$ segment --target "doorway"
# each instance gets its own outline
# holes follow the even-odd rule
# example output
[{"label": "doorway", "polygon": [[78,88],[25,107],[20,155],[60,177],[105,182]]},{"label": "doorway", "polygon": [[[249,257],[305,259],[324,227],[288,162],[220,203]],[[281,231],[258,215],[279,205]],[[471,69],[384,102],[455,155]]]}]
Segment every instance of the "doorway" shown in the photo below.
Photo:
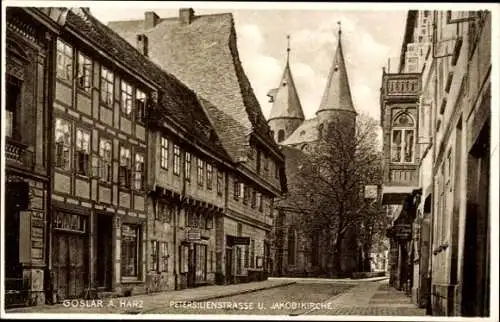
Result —
[{"label": "doorway", "polygon": [[81,297],[85,290],[87,284],[86,245],[87,245],[85,235],[74,233],[65,232],[65,233],[58,232],[54,234],[53,255],[53,261],[54,283],[56,289],[60,300],[64,299]]},{"label": "doorway", "polygon": [[97,231],[96,242],[96,247],[94,253],[96,257],[96,285],[99,290],[106,291],[111,290],[112,286],[112,232],[112,225],[113,217],[110,215],[102,214],[98,214],[96,220]]}]

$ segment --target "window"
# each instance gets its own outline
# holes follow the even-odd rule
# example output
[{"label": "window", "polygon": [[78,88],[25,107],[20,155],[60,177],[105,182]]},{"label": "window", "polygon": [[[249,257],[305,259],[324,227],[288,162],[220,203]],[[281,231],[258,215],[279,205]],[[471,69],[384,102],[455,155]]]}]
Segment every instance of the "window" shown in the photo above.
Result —
[{"label": "window", "polygon": [[323,138],[324,126],[324,124],[320,124],[318,127],[318,138],[321,139]]},{"label": "window", "polygon": [[132,86],[122,80],[121,83],[121,109],[124,114],[128,117],[130,116],[132,109],[132,95],[133,89],[132,91]]},{"label": "window", "polygon": [[185,165],[184,169],[185,179],[186,181],[190,182],[191,174],[191,155],[189,152],[185,152]]},{"label": "window", "polygon": [[76,147],[75,156],[76,170],[78,174],[85,176],[89,176],[89,164],[90,142],[90,133],[81,129],[76,129]]},{"label": "window", "polygon": [[283,129],[280,129],[278,132],[278,143],[283,141],[285,136],[285,133]]},{"label": "window", "polygon": [[174,145],[174,152],[173,167],[173,171],[174,175],[180,175],[180,157],[181,151],[180,153],[180,148],[178,145]]},{"label": "window", "polygon": [[120,157],[119,176],[119,180],[120,186],[130,188],[131,172],[131,153],[130,149],[124,147],[120,147]]},{"label": "window", "polygon": [[247,204],[249,199],[250,199],[250,187],[248,186],[244,186],[243,191],[243,203],[246,204]]},{"label": "window", "polygon": [[255,241],[256,240],[252,239],[250,241],[250,260],[249,265],[252,269],[253,268],[255,267]]},{"label": "window", "polygon": [[267,155],[265,153],[264,156],[264,170],[267,172],[269,169],[269,159]]},{"label": "window", "polygon": [[254,208],[256,207],[257,197],[256,198],[257,193],[254,189],[252,192],[252,194],[251,207]]},{"label": "window", "polygon": [[140,229],[138,225],[123,224],[121,234],[121,271],[123,277],[138,277],[139,259],[139,250],[140,244],[139,240],[140,234]]},{"label": "window", "polygon": [[154,219],[165,223],[169,223],[171,221],[172,209],[167,203],[163,202],[158,202],[156,218]]},{"label": "window", "polygon": [[212,189],[213,175],[213,168],[212,164],[208,163],[207,164],[207,179],[206,177],[207,183],[207,189],[211,190]]},{"label": "window", "polygon": [[144,187],[144,169],[145,171],[144,162],[144,155],[139,153],[136,153],[135,164],[135,180],[134,185],[135,183],[135,189],[138,191],[142,191]]},{"label": "window", "polygon": [[264,211],[263,210],[263,201],[262,203],[263,198],[261,193],[259,192],[258,192],[256,197],[257,199],[257,206],[260,212]]},{"label": "window", "polygon": [[295,230],[291,226],[288,230],[288,265],[295,265],[296,251],[296,234]]},{"label": "window", "polygon": [[57,118],[56,121],[55,134],[56,156],[56,167],[65,170],[70,170],[70,164],[71,134],[71,125],[68,121],[61,119]]},{"label": "window", "polygon": [[241,186],[237,179],[234,179],[234,187],[233,185],[234,193],[234,199],[237,200],[239,199],[241,192],[240,190]]},{"label": "window", "polygon": [[21,92],[21,81],[13,77],[8,76],[6,92],[6,104],[5,125],[6,137],[17,138],[19,134],[18,123],[18,114],[20,102]]},{"label": "window", "polygon": [[72,64],[73,58],[73,50],[71,46],[62,41],[63,40],[58,39],[57,42],[57,78],[64,80],[70,81],[72,80],[73,68]]},{"label": "window", "polygon": [[406,113],[402,113],[394,120],[392,127],[391,159],[392,162],[405,163],[409,163],[414,162],[414,153],[415,145],[414,138],[415,128],[414,130],[415,125],[411,116]]},{"label": "window", "polygon": [[222,195],[223,183],[223,174],[219,169],[217,172],[217,193],[220,195]]},{"label": "window", "polygon": [[109,106],[110,107],[112,107],[113,101],[114,89],[113,85],[114,81],[114,76],[112,72],[103,66],[101,66],[101,102]]},{"label": "window", "polygon": [[169,149],[169,142],[167,138],[163,137],[161,137],[161,151],[160,162],[161,168],[166,169],[168,169]]},{"label": "window", "polygon": [[152,241],[151,242],[151,271],[158,271],[158,259],[159,261],[158,252],[159,248],[158,241],[154,240]]},{"label": "window", "polygon": [[260,151],[261,150],[257,150],[257,155],[256,166],[256,170],[258,174],[260,174],[261,168],[261,159],[262,155]]},{"label": "window", "polygon": [[99,149],[100,163],[99,167],[100,169],[100,176],[102,181],[107,182],[111,182],[112,178],[112,145],[111,140],[103,139],[101,138],[99,145]]},{"label": "window", "polygon": [[90,59],[81,53],[79,51],[78,56],[78,67],[77,86],[81,89],[88,91],[91,89],[92,85],[92,63]]},{"label": "window", "polygon": [[136,110],[136,117],[137,121],[142,122],[144,122],[146,117],[146,97],[145,93],[137,89],[136,92],[135,106]]},{"label": "window", "polygon": [[203,187],[204,181],[204,163],[202,159],[198,158],[197,161],[197,182],[200,187]]},{"label": "window", "polygon": [[160,265],[160,270],[163,272],[168,272],[168,260],[169,256],[168,247],[168,243],[166,242],[161,242],[160,254],[161,258]]},{"label": "window", "polygon": [[210,272],[214,272],[214,251],[210,251]]}]

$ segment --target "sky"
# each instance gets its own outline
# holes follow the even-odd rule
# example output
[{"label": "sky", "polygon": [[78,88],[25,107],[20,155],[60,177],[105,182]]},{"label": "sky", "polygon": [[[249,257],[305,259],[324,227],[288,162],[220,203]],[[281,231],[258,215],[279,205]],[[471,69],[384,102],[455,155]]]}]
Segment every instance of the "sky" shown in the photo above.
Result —
[{"label": "sky", "polygon": [[116,6],[106,3],[90,4],[91,13],[104,23],[115,20],[131,20],[144,19],[144,11],[154,11],[162,18],[177,16],[179,6],[193,7],[196,15],[229,12],[233,14],[236,28],[238,49],[243,66],[261,106],[264,116],[268,116],[272,105],[266,95],[270,89],[277,87],[280,81],[286,59],[287,35],[290,35],[290,64],[292,72],[306,118],[314,117],[320,103],[329,69],[332,63],[337,45],[338,27],[337,21],[341,21],[343,47],[354,104],[358,113],[367,114],[377,119],[380,117],[379,92],[383,67],[388,65],[388,58],[393,57],[391,64],[393,69],[401,48],[407,11],[403,8],[397,10],[371,11],[357,9],[341,10],[331,5],[326,8],[311,4],[303,9],[290,8],[291,2],[285,7],[259,8],[259,3],[247,4],[244,9],[233,3],[220,3],[216,6],[203,3],[190,4],[184,3],[164,4],[150,3],[155,5]]}]

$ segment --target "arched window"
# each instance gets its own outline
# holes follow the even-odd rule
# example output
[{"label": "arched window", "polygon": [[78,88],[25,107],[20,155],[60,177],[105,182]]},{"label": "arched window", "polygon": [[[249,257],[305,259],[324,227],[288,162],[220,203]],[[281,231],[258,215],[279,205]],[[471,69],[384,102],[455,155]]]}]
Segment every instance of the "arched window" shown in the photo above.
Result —
[{"label": "arched window", "polygon": [[278,142],[282,142],[284,140],[285,134],[284,130],[282,129],[281,128],[278,132]]},{"label": "arched window", "polygon": [[415,123],[412,117],[407,113],[404,112],[397,115],[394,119],[392,123],[391,152],[391,162],[402,163],[410,163],[414,162],[415,138]]},{"label": "arched window", "polygon": [[296,259],[296,230],[292,227],[291,226],[288,230],[288,265],[295,265]]}]

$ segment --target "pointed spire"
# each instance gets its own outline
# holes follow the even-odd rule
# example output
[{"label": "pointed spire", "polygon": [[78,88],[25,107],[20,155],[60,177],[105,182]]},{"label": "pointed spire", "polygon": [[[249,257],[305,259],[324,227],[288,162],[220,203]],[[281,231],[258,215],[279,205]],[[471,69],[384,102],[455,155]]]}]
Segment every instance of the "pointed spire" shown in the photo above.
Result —
[{"label": "pointed spire", "polygon": [[341,35],[341,22],[338,20],[338,43],[335,55],[329,73],[324,93],[317,113],[324,110],[346,110],[355,112],[352,99],[344,57],[342,48]]},{"label": "pointed spire", "polygon": [[294,82],[289,64],[290,48],[290,36],[287,34],[287,55],[285,68],[279,85],[277,88],[271,90],[268,94],[271,98],[273,105],[269,116],[269,120],[277,118],[294,118],[303,120],[305,117]]}]

